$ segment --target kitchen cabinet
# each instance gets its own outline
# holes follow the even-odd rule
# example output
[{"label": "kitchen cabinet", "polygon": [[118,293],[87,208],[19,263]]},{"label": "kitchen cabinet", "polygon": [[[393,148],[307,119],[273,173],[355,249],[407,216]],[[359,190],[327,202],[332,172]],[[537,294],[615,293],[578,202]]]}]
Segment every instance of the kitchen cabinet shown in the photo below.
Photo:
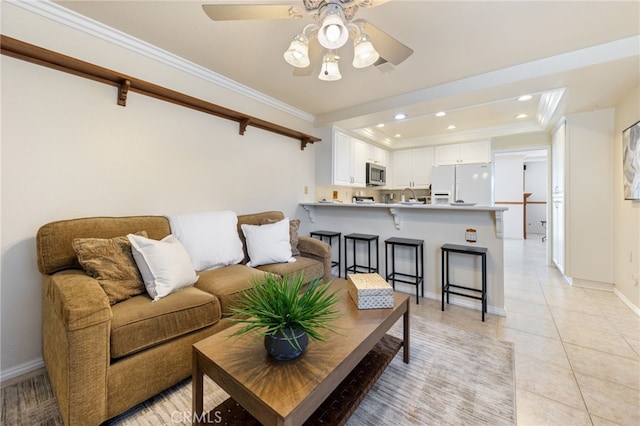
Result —
[{"label": "kitchen cabinet", "polygon": [[435,166],[445,165],[467,164],[478,163],[486,163],[491,161],[491,141],[476,141],[456,144],[440,145],[435,147]]},{"label": "kitchen cabinet", "polygon": [[323,143],[318,144],[317,167],[317,178],[318,184],[325,185],[335,185],[357,187],[366,187],[366,170],[365,166],[367,157],[367,143],[349,135],[336,128],[331,128],[322,130]]},{"label": "kitchen cabinet", "polygon": [[552,201],[552,212],[551,210],[553,228],[552,235],[552,260],[560,272],[565,273],[565,216],[564,201],[560,198],[554,198]]},{"label": "kitchen cabinet", "polygon": [[393,165],[392,169],[393,175],[393,180],[392,185],[397,188],[428,188],[431,182],[432,167],[434,164],[434,147],[425,147],[412,149],[395,151],[393,153]]},{"label": "kitchen cabinet", "polygon": [[553,264],[564,274],[565,272],[565,216],[564,193],[565,153],[566,124],[564,122],[552,133],[551,162],[551,189],[552,196],[551,225],[551,256]]},{"label": "kitchen cabinet", "polygon": [[372,163],[383,166],[388,167],[388,162],[389,152],[386,150],[375,145],[367,143],[367,157],[366,162]]}]

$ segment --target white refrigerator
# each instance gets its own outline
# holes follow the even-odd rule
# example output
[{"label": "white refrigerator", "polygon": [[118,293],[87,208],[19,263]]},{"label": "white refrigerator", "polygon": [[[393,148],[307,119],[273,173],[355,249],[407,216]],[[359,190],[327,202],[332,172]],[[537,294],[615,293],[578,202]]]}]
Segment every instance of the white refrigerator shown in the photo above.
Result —
[{"label": "white refrigerator", "polygon": [[466,203],[475,203],[482,206],[493,206],[493,176],[491,163],[483,163],[481,164],[468,164],[441,166],[433,166],[431,190],[432,204],[436,204],[448,198],[447,202],[452,203],[458,200],[462,200]]}]

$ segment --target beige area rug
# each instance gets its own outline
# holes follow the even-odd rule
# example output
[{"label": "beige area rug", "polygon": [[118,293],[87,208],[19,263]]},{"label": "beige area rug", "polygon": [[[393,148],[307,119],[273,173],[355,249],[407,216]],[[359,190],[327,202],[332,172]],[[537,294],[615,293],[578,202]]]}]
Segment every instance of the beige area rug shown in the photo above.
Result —
[{"label": "beige area rug", "polygon": [[[514,353],[512,344],[461,330],[439,323],[411,316],[411,359],[409,365],[402,363],[402,352],[397,355],[349,420],[348,425],[379,425],[383,424],[406,425],[512,425],[516,424],[514,368]],[[62,424],[46,374],[42,373],[2,389],[2,425],[58,425]],[[191,394],[191,382],[189,378],[107,423],[114,425],[137,425],[190,424]],[[208,378],[205,382],[205,409],[211,410],[227,398],[226,394]],[[401,320],[389,333],[402,337]]]}]

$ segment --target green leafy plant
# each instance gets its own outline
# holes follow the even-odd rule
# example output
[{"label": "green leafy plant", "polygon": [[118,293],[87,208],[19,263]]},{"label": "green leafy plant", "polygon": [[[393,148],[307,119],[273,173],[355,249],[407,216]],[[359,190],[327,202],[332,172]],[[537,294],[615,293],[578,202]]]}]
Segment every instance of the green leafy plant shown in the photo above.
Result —
[{"label": "green leafy plant", "polygon": [[293,338],[287,334],[283,335],[294,348],[301,349],[293,332],[294,328],[306,333],[309,338],[320,341],[326,340],[326,336],[320,331],[330,329],[328,323],[339,317],[334,305],[338,300],[337,292],[329,292],[330,283],[323,284],[321,279],[313,279],[303,291],[305,279],[303,275],[297,275],[285,277],[270,274],[252,282],[253,288],[244,292],[235,306],[231,308],[231,312],[236,316],[229,321],[247,324],[235,332],[231,336],[243,335],[255,330],[260,330],[256,337],[275,334],[287,330]]}]

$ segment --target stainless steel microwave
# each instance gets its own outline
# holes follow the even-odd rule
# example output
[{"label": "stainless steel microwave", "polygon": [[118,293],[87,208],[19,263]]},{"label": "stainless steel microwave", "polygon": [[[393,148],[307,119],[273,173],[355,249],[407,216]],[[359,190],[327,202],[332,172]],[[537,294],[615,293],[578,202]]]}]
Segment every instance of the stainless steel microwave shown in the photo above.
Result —
[{"label": "stainless steel microwave", "polygon": [[384,166],[373,163],[366,163],[366,186],[382,186],[386,184],[386,169]]}]

